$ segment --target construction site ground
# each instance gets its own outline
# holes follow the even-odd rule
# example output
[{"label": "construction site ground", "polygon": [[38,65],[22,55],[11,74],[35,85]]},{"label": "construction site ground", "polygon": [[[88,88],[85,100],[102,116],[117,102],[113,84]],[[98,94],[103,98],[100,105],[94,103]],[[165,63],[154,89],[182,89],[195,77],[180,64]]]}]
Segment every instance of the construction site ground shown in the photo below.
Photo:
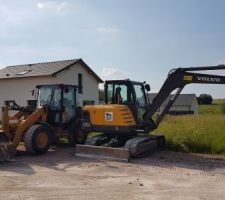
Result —
[{"label": "construction site ground", "polygon": [[74,148],[63,146],[59,146],[51,149],[47,154],[39,156],[31,156],[21,149],[18,156],[12,161],[0,164],[0,199],[60,199],[77,199],[81,200],[92,199],[100,200],[113,199],[117,200],[122,199],[180,199],[184,200],[188,199],[225,199],[225,157],[221,156],[215,156],[164,151],[155,152],[145,158],[137,159],[133,159],[130,163],[126,163],[74,157]]}]

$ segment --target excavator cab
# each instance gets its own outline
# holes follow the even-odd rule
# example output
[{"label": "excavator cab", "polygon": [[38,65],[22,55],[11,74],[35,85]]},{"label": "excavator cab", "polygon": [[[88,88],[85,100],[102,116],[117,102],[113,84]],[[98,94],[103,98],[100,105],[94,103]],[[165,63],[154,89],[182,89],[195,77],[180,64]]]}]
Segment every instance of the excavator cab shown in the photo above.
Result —
[{"label": "excavator cab", "polygon": [[115,104],[126,105],[129,107],[136,119],[134,120],[139,121],[141,121],[144,113],[146,113],[148,105],[148,101],[146,93],[150,90],[150,86],[147,84],[139,82],[128,80],[110,80],[105,82],[105,104]]}]

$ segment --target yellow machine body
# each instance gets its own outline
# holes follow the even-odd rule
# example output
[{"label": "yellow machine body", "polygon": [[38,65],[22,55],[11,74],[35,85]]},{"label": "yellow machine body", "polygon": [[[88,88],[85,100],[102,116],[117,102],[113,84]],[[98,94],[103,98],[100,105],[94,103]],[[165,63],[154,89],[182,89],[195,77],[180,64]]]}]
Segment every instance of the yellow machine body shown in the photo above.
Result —
[{"label": "yellow machine body", "polygon": [[1,127],[2,133],[6,135],[8,138],[12,138],[12,141],[10,145],[11,146],[15,148],[19,145],[20,142],[22,141],[24,134],[29,127],[39,120],[44,121],[46,121],[46,114],[47,114],[44,108],[45,107],[40,107],[35,110],[34,112],[29,115],[23,115],[23,113],[19,111],[10,116],[9,113],[9,109],[6,105],[5,107],[3,107],[2,123]]},{"label": "yellow machine body", "polygon": [[135,119],[129,107],[125,105],[113,104],[109,104],[107,105],[88,105],[83,107],[84,112],[85,111],[88,111],[90,119],[91,125],[96,126],[102,125],[107,126],[135,126],[136,124]]}]

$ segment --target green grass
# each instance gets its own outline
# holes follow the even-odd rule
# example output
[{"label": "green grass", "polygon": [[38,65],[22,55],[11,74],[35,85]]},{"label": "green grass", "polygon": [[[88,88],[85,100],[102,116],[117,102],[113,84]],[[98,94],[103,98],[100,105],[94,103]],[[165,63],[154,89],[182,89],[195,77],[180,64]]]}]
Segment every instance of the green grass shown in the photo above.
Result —
[{"label": "green grass", "polygon": [[212,105],[199,105],[199,114],[225,114],[225,100],[214,100]]},{"label": "green grass", "polygon": [[199,115],[177,116],[167,116],[156,131],[153,132],[157,133],[161,133],[166,136],[167,146],[168,149],[189,152],[207,153],[218,154],[225,154],[225,101],[217,101],[212,105],[203,105],[199,106]]}]

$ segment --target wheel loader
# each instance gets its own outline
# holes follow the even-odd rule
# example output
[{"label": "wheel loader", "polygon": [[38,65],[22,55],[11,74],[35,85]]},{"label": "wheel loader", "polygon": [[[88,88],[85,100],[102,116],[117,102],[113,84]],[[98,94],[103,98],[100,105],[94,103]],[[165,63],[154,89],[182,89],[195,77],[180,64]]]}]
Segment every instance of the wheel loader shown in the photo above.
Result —
[{"label": "wheel loader", "polygon": [[77,86],[71,85],[55,84],[57,85],[41,85],[37,86],[37,93],[35,101],[30,101],[29,106],[23,107],[17,105],[15,101],[6,101],[4,107],[2,107],[2,121],[0,127],[0,137],[1,141],[0,146],[0,161],[5,161],[15,155],[17,148],[21,142],[23,142],[27,151],[32,154],[42,154],[48,151],[49,148],[52,143],[57,141],[61,137],[67,137],[70,144],[74,145],[76,143],[84,143],[86,139],[86,134],[80,134],[80,130],[81,108],[77,107],[76,100],[76,96]]},{"label": "wheel loader", "polygon": [[[173,104],[176,99],[186,85],[191,83],[206,84],[225,84],[225,76],[221,76],[210,74],[202,74],[201,71],[206,71],[225,70],[225,65],[220,65],[218,66],[195,67],[185,68],[178,68],[170,71],[167,78],[151,104],[148,100],[148,92],[150,91],[150,87],[148,84],[129,80],[110,80],[105,82],[104,90],[105,96],[105,105],[89,105],[83,107],[82,131],[86,132],[88,134],[92,132],[100,132],[101,134],[88,139],[87,140],[85,145],[76,145],[76,155],[84,157],[97,157],[125,161],[129,161],[131,157],[139,157],[156,149],[163,146],[165,142],[164,136],[162,135],[149,134],[158,127],[160,123]],[[167,101],[166,105],[160,114],[156,114],[160,107],[173,91],[176,93]]]}]

